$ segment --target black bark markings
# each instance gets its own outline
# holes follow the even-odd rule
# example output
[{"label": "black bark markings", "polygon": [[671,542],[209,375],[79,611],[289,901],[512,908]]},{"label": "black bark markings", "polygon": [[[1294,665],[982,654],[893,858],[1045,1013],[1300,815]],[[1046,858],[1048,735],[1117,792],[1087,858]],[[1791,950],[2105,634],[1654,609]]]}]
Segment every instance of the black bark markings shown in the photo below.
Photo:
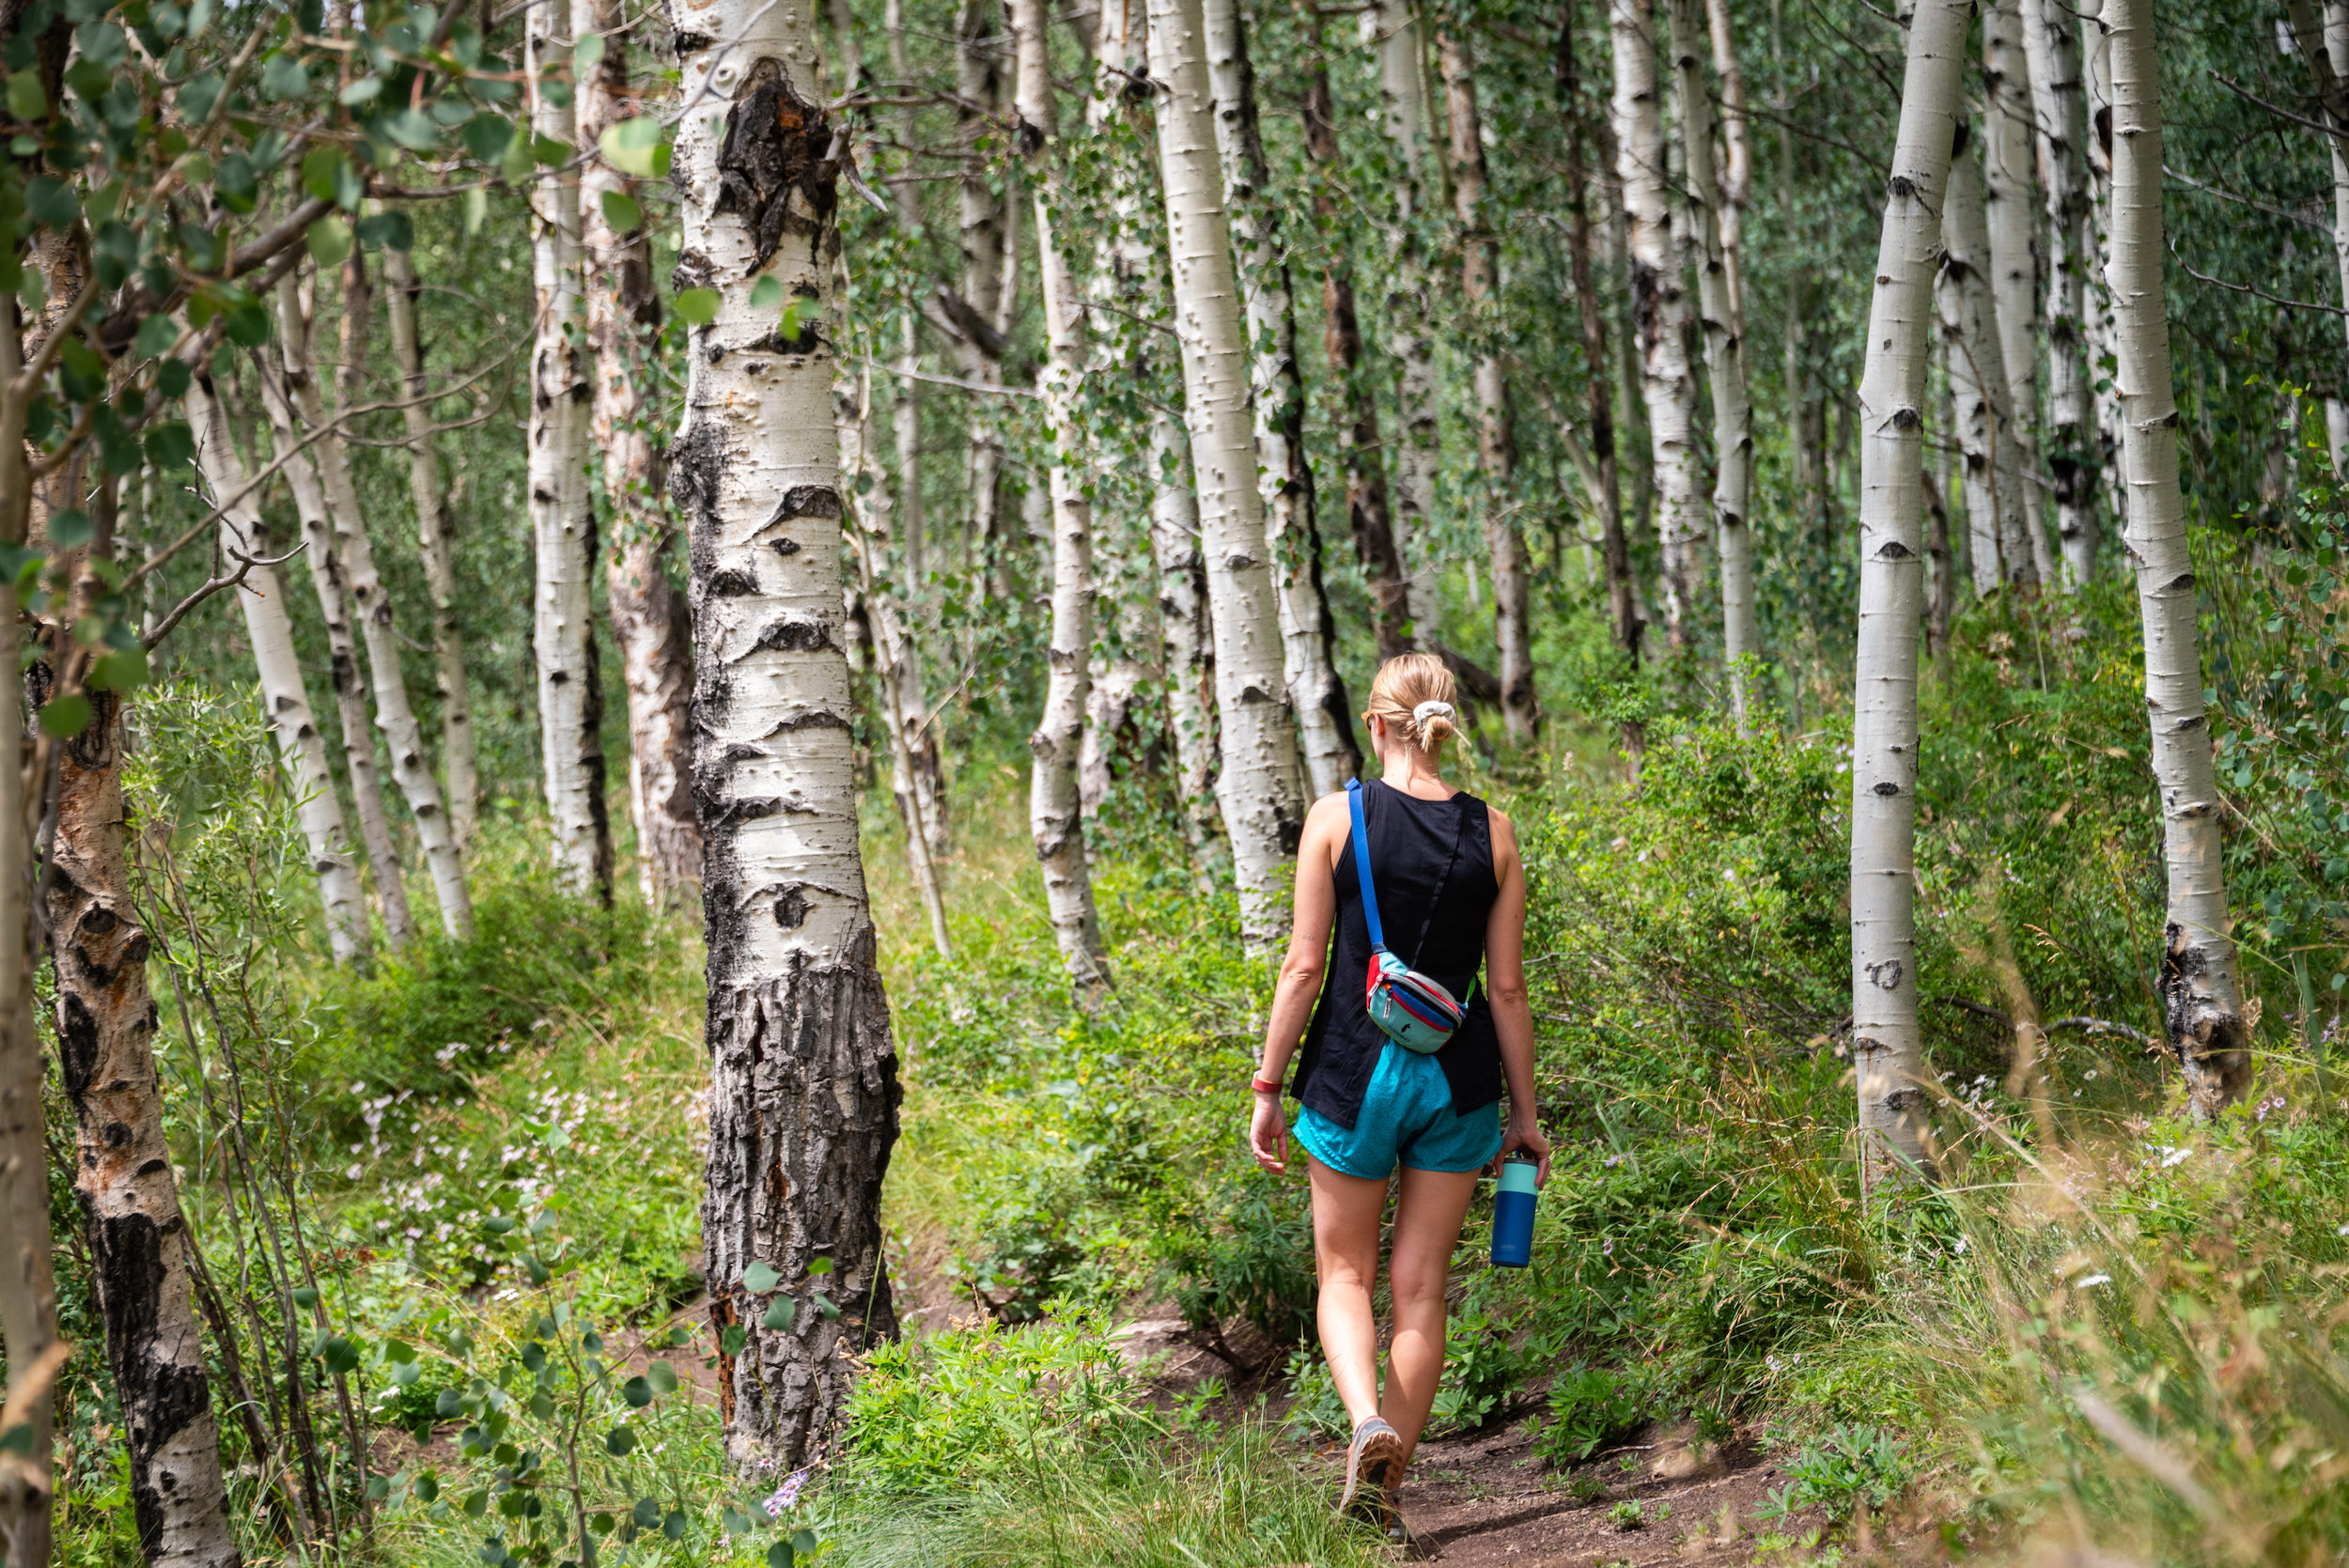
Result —
[{"label": "black bark markings", "polygon": [[[739,213],[751,230],[756,249],[752,272],[763,271],[787,231],[810,238],[810,261],[820,259],[816,253],[836,204],[837,160],[833,136],[822,106],[799,97],[782,63],[768,56],[754,63],[726,116],[718,161],[720,190],[714,211]],[[802,197],[807,210],[795,221],[790,209],[794,193]],[[801,326],[799,344],[812,347],[814,322]]]}]

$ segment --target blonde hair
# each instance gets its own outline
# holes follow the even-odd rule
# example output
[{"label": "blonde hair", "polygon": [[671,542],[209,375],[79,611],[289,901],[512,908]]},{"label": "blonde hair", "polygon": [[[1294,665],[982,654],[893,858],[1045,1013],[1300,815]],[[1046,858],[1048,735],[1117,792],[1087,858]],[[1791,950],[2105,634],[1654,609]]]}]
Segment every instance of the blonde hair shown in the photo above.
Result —
[{"label": "blonde hair", "polygon": [[[1440,746],[1458,733],[1455,679],[1439,657],[1415,651],[1383,662],[1373,680],[1366,717],[1376,715],[1423,753],[1433,757]],[[1421,714],[1418,710],[1427,704],[1441,704],[1444,711]]]}]

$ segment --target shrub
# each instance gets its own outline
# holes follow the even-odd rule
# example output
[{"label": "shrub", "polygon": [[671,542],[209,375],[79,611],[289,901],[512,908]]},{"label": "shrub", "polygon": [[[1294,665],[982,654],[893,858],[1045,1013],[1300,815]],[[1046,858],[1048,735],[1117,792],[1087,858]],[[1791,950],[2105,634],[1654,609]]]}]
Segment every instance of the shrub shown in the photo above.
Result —
[{"label": "shrub", "polygon": [[1553,1383],[1548,1414],[1536,1451],[1554,1465],[1583,1461],[1601,1449],[1636,1434],[1650,1419],[1651,1386],[1645,1377],[1636,1373],[1577,1365]]},{"label": "shrub", "polygon": [[1838,1520],[1848,1516],[1862,1503],[1873,1509],[1882,1509],[1908,1487],[1912,1473],[1901,1448],[1889,1434],[1870,1425],[1848,1425],[1836,1427],[1816,1442],[1803,1446],[1786,1467],[1790,1482],[1768,1496],[1762,1514],[1766,1518],[1782,1517],[1805,1509],[1820,1508]]}]

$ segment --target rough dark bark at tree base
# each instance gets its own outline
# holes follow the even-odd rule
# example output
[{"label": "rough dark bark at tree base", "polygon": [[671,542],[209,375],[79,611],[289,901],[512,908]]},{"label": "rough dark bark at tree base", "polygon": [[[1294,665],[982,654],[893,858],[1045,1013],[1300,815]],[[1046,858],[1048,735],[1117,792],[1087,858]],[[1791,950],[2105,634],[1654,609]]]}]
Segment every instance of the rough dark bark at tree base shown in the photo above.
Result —
[{"label": "rough dark bark at tree base", "polygon": [[[711,989],[707,1025],[712,1058],[711,1145],[731,1157],[710,1161],[703,1223],[713,1326],[759,1324],[740,1356],[720,1358],[719,1370],[730,1460],[741,1467],[770,1457],[788,1469],[805,1465],[828,1447],[832,1421],[845,1404],[853,1354],[898,1331],[884,1263],[877,1196],[888,1167],[901,1094],[872,932],[868,926],[832,967],[795,957],[782,975],[750,986]],[[782,1277],[771,1293],[753,1293],[742,1278],[753,1262],[764,1262]],[[722,971],[720,910],[708,910],[713,976]],[[786,1326],[769,1328],[782,1301],[791,1302]],[[828,1259],[831,1272],[811,1276],[810,1264]]]},{"label": "rough dark bark at tree base", "polygon": [[2248,1089],[2252,1069],[2249,1029],[2241,1014],[2222,1007],[2202,982],[2208,959],[2201,947],[2186,940],[2184,928],[2172,922],[2166,928],[2165,952],[2156,985],[2164,1004],[2164,1025],[2169,1047],[2178,1059],[2186,1091],[2189,1113],[2196,1121],[2209,1121]]},{"label": "rough dark bark at tree base", "polygon": [[183,1568],[230,1568],[241,1560],[228,1516],[204,1352],[194,1310],[192,1239],[180,1208],[162,1126],[160,1086],[151,1045],[158,1019],[143,969],[152,942],[135,918],[125,865],[118,699],[91,692],[93,718],[82,734],[60,747],[54,847],[42,891],[51,928],[57,995],[56,1028],[61,1083],[77,1123],[75,1180],[126,1436],[135,1521],[148,1563]]}]

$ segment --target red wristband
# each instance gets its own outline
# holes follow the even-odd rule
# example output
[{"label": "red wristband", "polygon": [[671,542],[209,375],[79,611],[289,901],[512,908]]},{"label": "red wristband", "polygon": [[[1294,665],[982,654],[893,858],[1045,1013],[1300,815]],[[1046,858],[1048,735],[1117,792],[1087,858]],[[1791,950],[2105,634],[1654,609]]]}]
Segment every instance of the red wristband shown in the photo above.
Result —
[{"label": "red wristband", "polygon": [[1261,1094],[1268,1093],[1278,1094],[1283,1086],[1277,1081],[1268,1082],[1261,1079],[1252,1079],[1252,1091]]}]

